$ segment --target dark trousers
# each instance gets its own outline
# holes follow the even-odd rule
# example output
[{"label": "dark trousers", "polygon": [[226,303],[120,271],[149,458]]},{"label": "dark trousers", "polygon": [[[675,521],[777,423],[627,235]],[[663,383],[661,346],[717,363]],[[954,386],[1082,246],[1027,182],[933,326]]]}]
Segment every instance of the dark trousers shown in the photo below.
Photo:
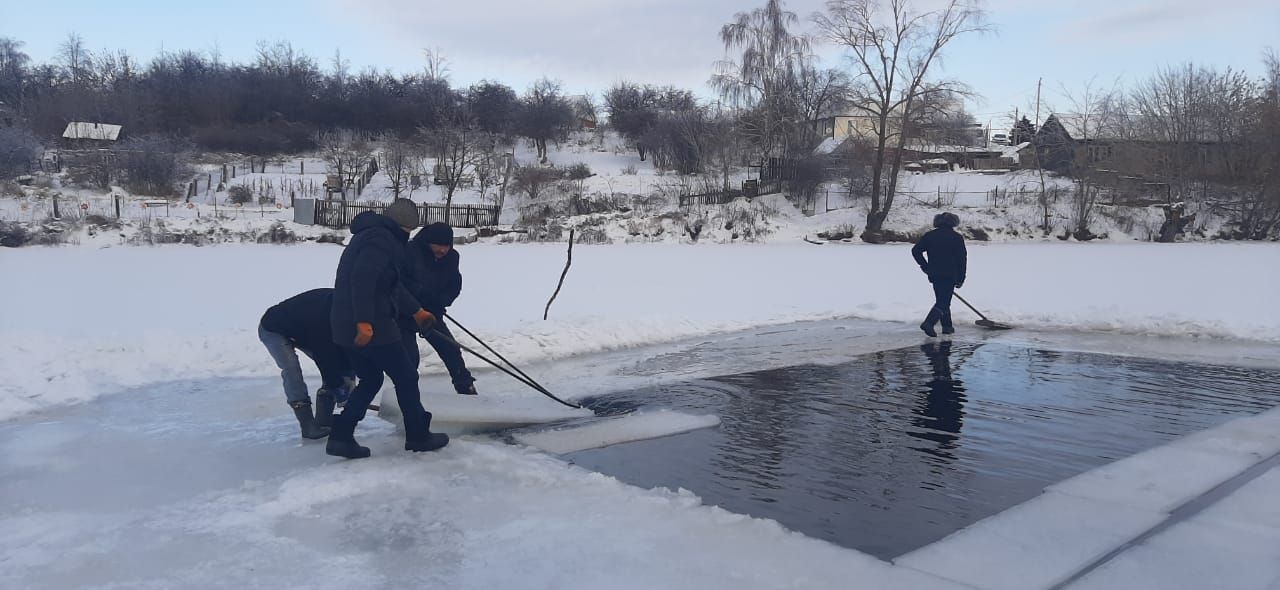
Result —
[{"label": "dark trousers", "polygon": [[[432,326],[426,339],[428,344],[432,347],[445,366],[450,376],[455,391],[464,391],[476,380],[466,366],[463,358],[461,349],[450,341],[454,338],[447,325],[443,321],[438,321]],[[415,367],[419,366],[421,355],[416,339],[417,332],[402,330],[402,338],[406,343],[405,347],[411,361]],[[446,335],[447,339],[440,334]]]},{"label": "dark trousers", "polygon": [[431,416],[421,404],[417,367],[410,362],[402,342],[384,345],[346,349],[359,380],[359,384],[352,393],[344,410],[334,421],[331,437],[340,440],[352,440],[356,424],[364,418],[369,405],[384,383],[383,374],[389,376],[394,384],[397,402],[404,420],[406,438],[411,440],[425,437],[428,433]]},{"label": "dark trousers", "polygon": [[944,329],[950,331],[953,327],[950,306],[954,295],[955,283],[944,279],[937,279],[932,282],[936,302],[926,318],[926,323],[931,325],[940,320]]},{"label": "dark trousers", "polygon": [[[454,338],[447,325],[443,322],[437,322],[426,339],[428,343],[435,351],[445,366],[450,376],[455,390],[460,391],[467,389],[475,380],[475,379],[465,365],[461,349],[450,341]],[[442,337],[441,333],[449,338]]]}]

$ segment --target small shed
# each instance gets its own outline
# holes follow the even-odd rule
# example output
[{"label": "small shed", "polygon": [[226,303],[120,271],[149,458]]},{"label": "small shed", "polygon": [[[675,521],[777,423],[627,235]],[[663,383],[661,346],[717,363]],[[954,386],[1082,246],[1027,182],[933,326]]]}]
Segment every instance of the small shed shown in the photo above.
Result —
[{"label": "small shed", "polygon": [[121,125],[92,122],[70,122],[62,135],[65,140],[78,141],[113,142],[118,140],[122,129]]}]

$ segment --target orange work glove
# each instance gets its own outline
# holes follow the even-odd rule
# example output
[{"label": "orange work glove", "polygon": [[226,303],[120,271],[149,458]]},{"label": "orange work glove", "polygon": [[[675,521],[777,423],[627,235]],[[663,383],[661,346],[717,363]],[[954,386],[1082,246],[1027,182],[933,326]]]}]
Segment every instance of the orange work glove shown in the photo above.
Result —
[{"label": "orange work glove", "polygon": [[361,322],[356,324],[356,336],[354,342],[357,347],[363,347],[368,345],[371,341],[373,337],[373,328],[371,324],[366,322]]},{"label": "orange work glove", "polygon": [[412,315],[420,330],[424,331],[430,328],[436,321],[436,317],[431,313],[424,309],[420,309]]}]

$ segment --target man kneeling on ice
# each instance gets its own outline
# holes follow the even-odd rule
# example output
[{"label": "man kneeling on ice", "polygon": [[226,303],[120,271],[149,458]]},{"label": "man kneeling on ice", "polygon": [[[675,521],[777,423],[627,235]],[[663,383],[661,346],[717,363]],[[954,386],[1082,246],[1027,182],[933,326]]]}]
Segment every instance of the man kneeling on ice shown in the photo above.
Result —
[{"label": "man kneeling on ice", "polygon": [[[301,436],[308,439],[319,439],[328,435],[335,405],[345,402],[355,383],[354,372],[345,352],[332,341],[330,321],[333,293],[333,289],[321,288],[301,293],[270,307],[261,318],[258,330],[259,337],[280,369],[287,401],[294,411],[301,428]],[[323,385],[316,393],[315,416],[312,415],[312,404],[296,351],[301,351],[314,361],[321,374]]]},{"label": "man kneeling on ice", "polygon": [[351,225],[352,237],[337,266],[331,321],[333,341],[345,349],[360,380],[342,413],[336,417],[326,447],[327,454],[349,458],[370,457],[370,450],[354,440],[354,427],[364,418],[369,404],[382,386],[384,373],[391,378],[405,427],[405,449],[411,451],[431,451],[447,445],[449,438],[446,434],[429,432],[432,415],[421,404],[417,370],[402,343],[397,316],[410,316],[421,331],[428,328],[436,320],[409,292],[405,284],[408,233],[418,226],[419,213],[415,204],[406,199],[396,199],[387,209],[385,215],[367,211],[356,216]]}]

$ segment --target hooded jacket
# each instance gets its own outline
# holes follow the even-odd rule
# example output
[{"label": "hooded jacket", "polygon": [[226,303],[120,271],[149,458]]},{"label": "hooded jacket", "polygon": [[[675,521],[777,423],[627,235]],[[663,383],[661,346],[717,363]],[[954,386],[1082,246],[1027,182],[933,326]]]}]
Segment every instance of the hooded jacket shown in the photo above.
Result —
[{"label": "hooded jacket", "polygon": [[340,346],[355,347],[356,323],[370,323],[373,328],[373,337],[368,346],[375,346],[398,343],[401,337],[396,322],[397,316],[412,314],[421,307],[406,288],[405,279],[408,262],[406,248],[408,234],[388,217],[368,210],[356,216],[351,225],[352,237],[340,259],[336,273],[331,317],[333,341]]},{"label": "hooded jacket", "polygon": [[440,318],[460,294],[462,287],[462,277],[460,271],[460,255],[455,247],[444,258],[436,259],[430,247],[425,231],[414,236],[408,247],[408,255],[412,276],[411,294],[422,304],[423,308]]},{"label": "hooded jacket", "polygon": [[951,227],[940,227],[927,232],[915,245],[911,250],[913,258],[926,272],[932,283],[944,282],[959,285],[964,283],[967,270],[967,253],[963,237]]},{"label": "hooded jacket", "polygon": [[333,342],[331,316],[333,288],[318,288],[293,296],[269,308],[262,317],[260,323],[262,328],[288,338],[297,348],[306,352],[315,362],[327,386],[341,385],[344,377],[351,369],[346,353]]}]

